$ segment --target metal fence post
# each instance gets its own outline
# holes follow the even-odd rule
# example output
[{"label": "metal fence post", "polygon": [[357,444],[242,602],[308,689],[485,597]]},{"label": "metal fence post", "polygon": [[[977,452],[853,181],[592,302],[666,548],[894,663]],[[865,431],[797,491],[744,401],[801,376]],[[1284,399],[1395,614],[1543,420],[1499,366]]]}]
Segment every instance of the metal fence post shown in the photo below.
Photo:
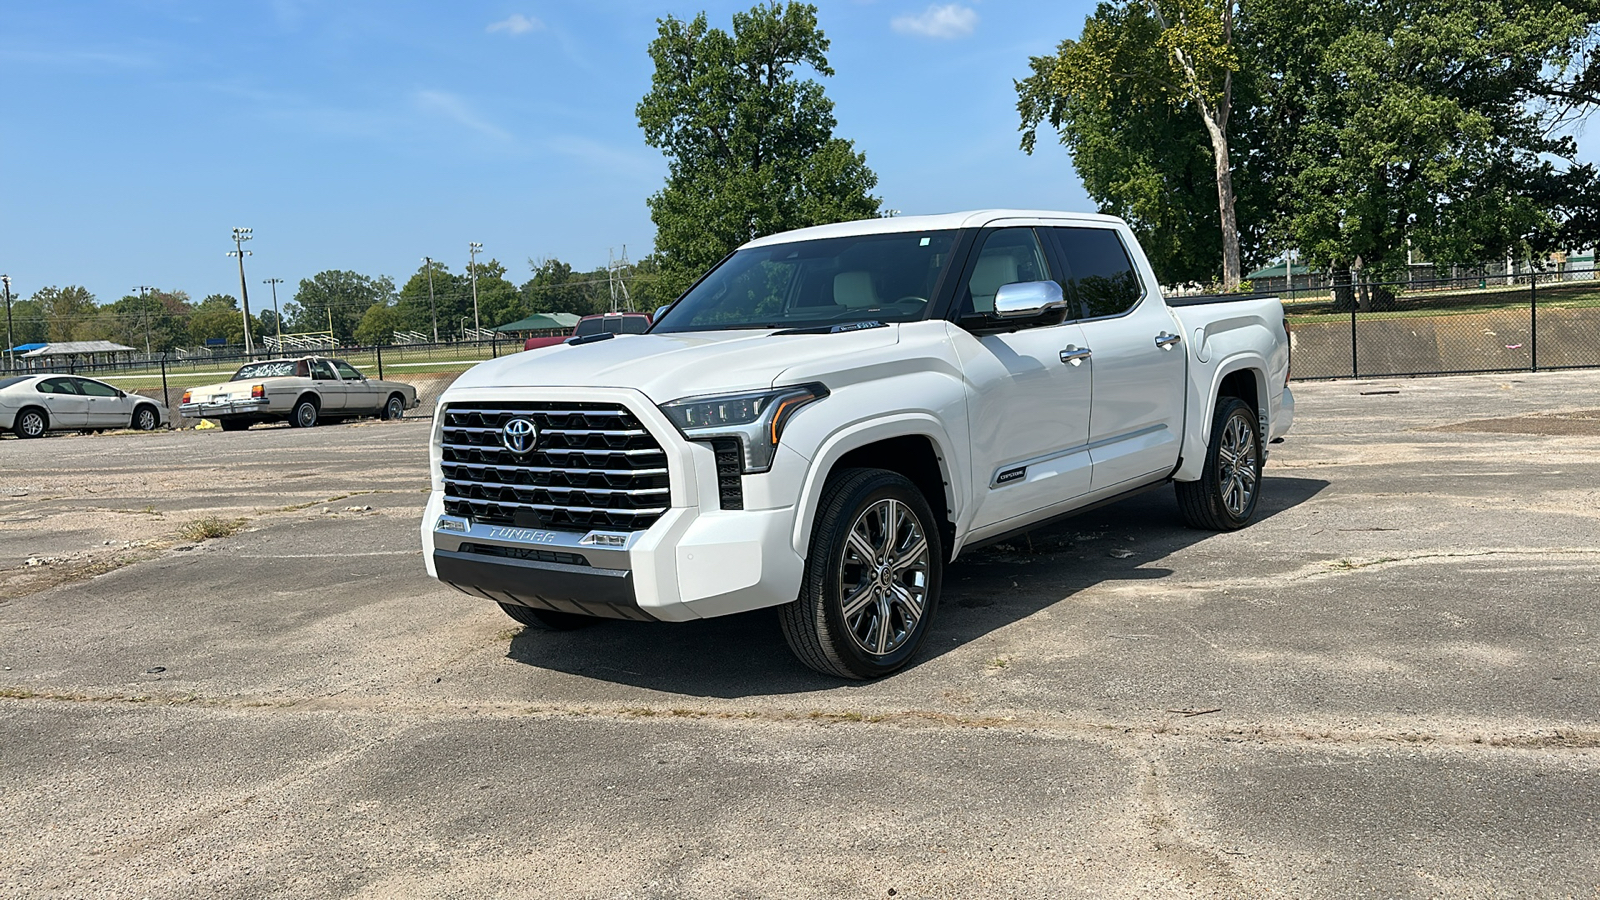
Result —
[{"label": "metal fence post", "polygon": [[1534,372],[1538,372],[1537,316],[1537,271],[1530,275],[1530,369]]},{"label": "metal fence post", "polygon": [[1352,378],[1358,377],[1357,323],[1357,305],[1352,301],[1351,310],[1351,344]]},{"label": "metal fence post", "polygon": [[384,380],[384,375],[382,345],[375,343],[375,349],[378,373],[379,380]]},{"label": "metal fence post", "polygon": [[168,408],[168,429],[171,430],[175,426],[170,397],[170,391],[168,386],[166,354],[164,352],[160,361],[162,382],[163,400],[163,404]]}]

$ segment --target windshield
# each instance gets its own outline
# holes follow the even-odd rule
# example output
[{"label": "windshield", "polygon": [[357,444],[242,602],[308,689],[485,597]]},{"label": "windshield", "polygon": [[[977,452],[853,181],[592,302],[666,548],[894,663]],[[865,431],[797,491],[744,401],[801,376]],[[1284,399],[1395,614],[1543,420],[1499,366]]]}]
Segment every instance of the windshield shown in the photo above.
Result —
[{"label": "windshield", "polygon": [[866,235],[777,244],[738,251],[673,306],[654,327],[655,333],[736,329],[824,327],[855,322],[904,322],[923,318],[942,269],[948,264],[957,231]]},{"label": "windshield", "polygon": [[236,381],[259,378],[289,376],[295,375],[297,362],[292,360],[272,361],[248,364],[240,368],[233,376],[231,380]]}]

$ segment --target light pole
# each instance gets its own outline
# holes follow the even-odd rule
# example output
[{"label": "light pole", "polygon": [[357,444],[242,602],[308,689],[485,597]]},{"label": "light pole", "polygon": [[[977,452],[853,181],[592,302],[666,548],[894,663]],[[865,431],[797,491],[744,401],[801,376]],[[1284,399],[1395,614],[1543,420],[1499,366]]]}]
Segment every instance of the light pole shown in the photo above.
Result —
[{"label": "light pole", "polygon": [[284,282],[281,278],[273,278],[265,279],[263,283],[268,283],[271,287],[274,307],[276,331],[278,346],[275,352],[281,353],[282,349],[281,338],[282,338],[281,325],[281,316],[276,298],[276,285]]},{"label": "light pole", "polygon": [[466,324],[469,318],[465,316],[461,316],[459,321],[460,329],[458,340],[464,342],[466,337]]},{"label": "light pole", "polygon": [[6,346],[7,368],[9,372],[14,366],[14,341],[12,333],[11,296],[11,280],[9,275],[0,275],[0,283],[3,283],[7,322],[7,342]]},{"label": "light pole", "polygon": [[429,256],[423,258],[427,268],[429,289],[430,293],[430,314],[432,322],[432,326],[433,342],[437,344],[439,340],[437,326],[437,318],[435,302],[433,273],[432,270],[433,262]]},{"label": "light pole", "polygon": [[474,309],[473,322],[475,332],[481,329],[481,325],[479,317],[475,256],[482,248],[482,244],[477,242],[469,242],[469,254],[471,261],[469,265],[471,277],[471,283]]},{"label": "light pole", "polygon": [[155,289],[149,286],[140,285],[135,288],[139,293],[141,302],[140,306],[144,316],[144,320],[146,335],[146,346],[147,360],[151,353],[150,326],[150,312],[146,302],[146,292]]},{"label": "light pole", "polygon": [[237,257],[241,289],[242,312],[244,327],[244,343],[247,356],[251,355],[253,351],[253,344],[247,290],[243,264],[243,258],[252,252],[242,250],[242,243],[252,239],[252,229],[236,227],[232,229],[232,237],[236,244],[236,251],[230,251],[227,255]]}]

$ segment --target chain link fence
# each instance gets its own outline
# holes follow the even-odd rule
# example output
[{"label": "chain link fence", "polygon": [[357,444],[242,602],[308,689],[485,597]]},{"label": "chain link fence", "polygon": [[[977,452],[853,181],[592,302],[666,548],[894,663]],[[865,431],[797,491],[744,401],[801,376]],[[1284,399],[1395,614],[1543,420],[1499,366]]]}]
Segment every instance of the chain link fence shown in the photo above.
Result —
[{"label": "chain link fence", "polygon": [[1335,284],[1281,291],[1293,352],[1292,378],[1309,379],[1478,373],[1590,367],[1600,367],[1600,281],[1594,268],[1574,270],[1388,282]]}]

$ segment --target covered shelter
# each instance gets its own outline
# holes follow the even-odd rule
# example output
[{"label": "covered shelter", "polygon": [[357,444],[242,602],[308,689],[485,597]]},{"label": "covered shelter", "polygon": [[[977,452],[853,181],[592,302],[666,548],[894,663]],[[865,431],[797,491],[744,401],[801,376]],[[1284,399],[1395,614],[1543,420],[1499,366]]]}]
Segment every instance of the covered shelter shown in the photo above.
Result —
[{"label": "covered shelter", "polygon": [[534,337],[564,337],[570,333],[581,318],[576,314],[555,312],[556,313],[537,313],[516,321],[496,327],[493,331],[503,334],[513,334],[523,338]]},{"label": "covered shelter", "polygon": [[136,352],[135,348],[104,340],[51,342],[40,345],[28,345],[16,348],[18,366],[34,371],[43,371],[107,365],[130,362]]}]

